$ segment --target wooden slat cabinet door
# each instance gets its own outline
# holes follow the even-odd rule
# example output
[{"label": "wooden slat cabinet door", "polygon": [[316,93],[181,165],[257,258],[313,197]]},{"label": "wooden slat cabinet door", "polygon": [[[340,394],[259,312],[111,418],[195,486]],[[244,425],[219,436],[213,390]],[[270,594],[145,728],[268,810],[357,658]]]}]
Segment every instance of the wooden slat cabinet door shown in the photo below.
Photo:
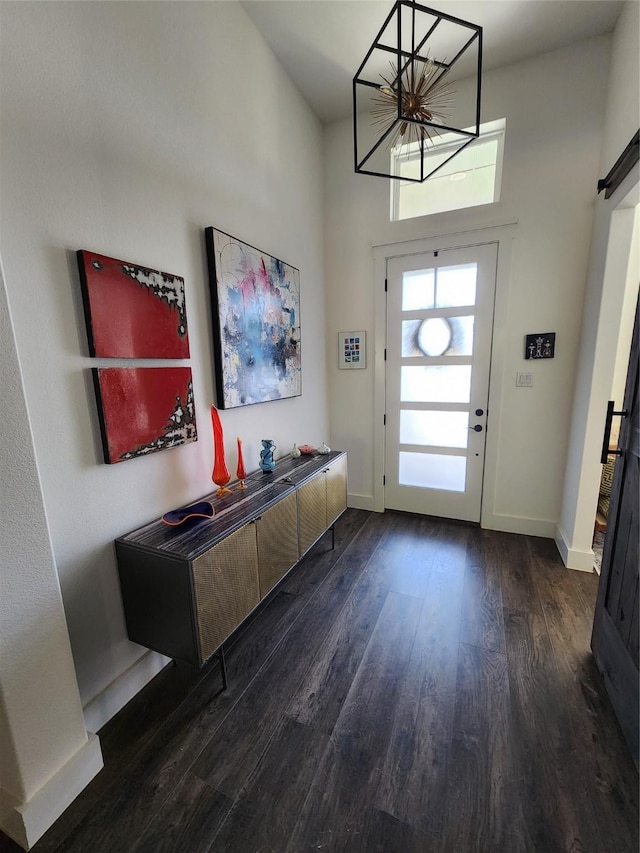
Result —
[{"label": "wooden slat cabinet door", "polygon": [[345,510],[347,506],[347,455],[337,459],[328,466],[326,470],[326,526],[328,529]]},{"label": "wooden slat cabinet door", "polygon": [[298,514],[299,552],[301,557],[315,543],[326,530],[326,478],[324,472],[320,472],[298,488]]},{"label": "wooden slat cabinet door", "polygon": [[193,561],[192,569],[196,610],[195,616],[200,648],[201,664],[212,655],[243,620],[258,605],[260,598],[256,528],[255,523],[248,523],[211,548]]},{"label": "wooden slat cabinet door", "polygon": [[344,455],[328,463],[326,467],[298,489],[299,549],[301,557],[312,546],[346,509],[347,495],[347,457]]},{"label": "wooden slat cabinet door", "polygon": [[295,565],[299,558],[298,541],[297,497],[294,492],[287,496],[265,512],[256,521],[260,594],[262,599],[284,575]]}]

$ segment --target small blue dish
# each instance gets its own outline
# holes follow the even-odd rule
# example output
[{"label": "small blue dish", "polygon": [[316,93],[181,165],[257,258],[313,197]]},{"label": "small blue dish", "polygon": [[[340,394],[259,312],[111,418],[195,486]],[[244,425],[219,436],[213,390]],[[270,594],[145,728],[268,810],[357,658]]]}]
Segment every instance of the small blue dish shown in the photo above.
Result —
[{"label": "small blue dish", "polygon": [[170,526],[178,526],[187,523],[191,523],[203,519],[212,518],[214,515],[214,507],[209,501],[202,501],[178,509],[167,512],[162,518],[163,523]]}]

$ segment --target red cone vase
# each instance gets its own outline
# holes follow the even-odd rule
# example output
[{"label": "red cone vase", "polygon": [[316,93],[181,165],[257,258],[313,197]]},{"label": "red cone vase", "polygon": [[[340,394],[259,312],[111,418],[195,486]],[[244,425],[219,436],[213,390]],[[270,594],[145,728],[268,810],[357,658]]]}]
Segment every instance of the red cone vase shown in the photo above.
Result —
[{"label": "red cone vase", "polygon": [[239,488],[244,490],[245,486],[246,471],[243,456],[242,445],[242,441],[238,436],[237,441],[237,447],[238,455],[237,468],[236,475],[239,480]]},{"label": "red cone vase", "polygon": [[225,488],[230,479],[230,475],[226,464],[224,448],[224,440],[222,426],[217,409],[212,405],[211,411],[214,445],[214,465],[212,475],[213,482],[219,487],[216,493],[217,497],[221,497],[232,493],[230,489]]}]

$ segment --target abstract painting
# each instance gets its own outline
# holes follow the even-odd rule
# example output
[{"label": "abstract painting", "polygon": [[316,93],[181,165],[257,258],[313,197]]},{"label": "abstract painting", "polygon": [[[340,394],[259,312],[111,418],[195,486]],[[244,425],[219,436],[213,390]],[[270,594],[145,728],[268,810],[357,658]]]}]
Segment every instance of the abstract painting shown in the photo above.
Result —
[{"label": "abstract painting", "polygon": [[189,358],[189,344],[185,303],[184,278],[87,251],[81,249],[77,254],[90,353],[91,357],[122,358]]},{"label": "abstract painting", "polygon": [[211,296],[218,409],[225,409],[298,396],[302,394],[300,319],[300,293],[299,270],[239,240],[213,228],[205,228]]},{"label": "abstract painting", "polygon": [[191,367],[159,367],[155,368],[105,368],[93,370],[105,462],[111,464],[142,456],[197,440],[197,436]]}]

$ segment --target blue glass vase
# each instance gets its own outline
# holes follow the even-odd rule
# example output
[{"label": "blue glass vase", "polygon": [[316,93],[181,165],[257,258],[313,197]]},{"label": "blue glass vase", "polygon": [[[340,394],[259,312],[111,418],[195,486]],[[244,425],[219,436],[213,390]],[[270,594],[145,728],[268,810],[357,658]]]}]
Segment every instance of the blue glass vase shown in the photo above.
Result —
[{"label": "blue glass vase", "polygon": [[263,448],[260,453],[260,467],[264,473],[271,473],[275,468],[275,462],[273,454],[276,446],[272,439],[263,439],[262,442]]}]

